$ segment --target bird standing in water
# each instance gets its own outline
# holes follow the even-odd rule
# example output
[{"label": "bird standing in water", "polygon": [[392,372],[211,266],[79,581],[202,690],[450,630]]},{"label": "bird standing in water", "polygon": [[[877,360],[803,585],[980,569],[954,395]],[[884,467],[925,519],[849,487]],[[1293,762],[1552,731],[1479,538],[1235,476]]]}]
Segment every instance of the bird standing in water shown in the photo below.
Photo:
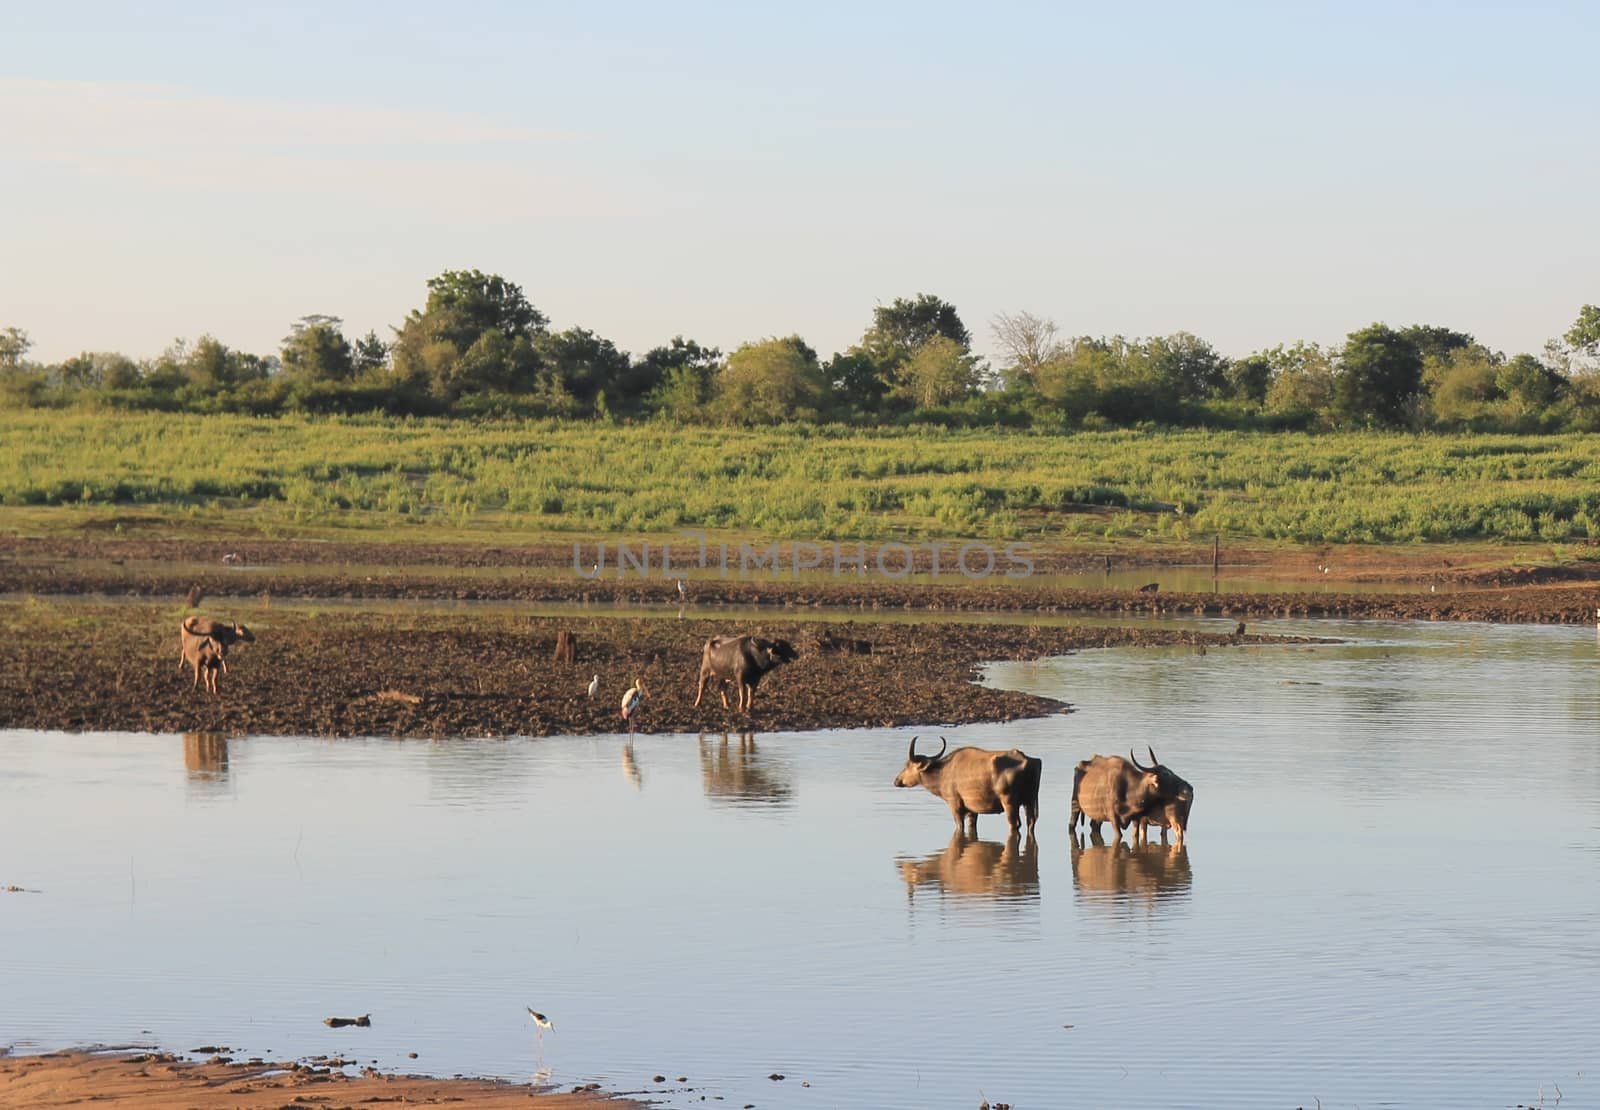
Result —
[{"label": "bird standing in water", "polygon": [[629,687],[622,697],[621,712],[622,719],[628,722],[630,734],[634,729],[634,719],[646,696],[646,691],[642,680],[636,677],[633,686]]}]

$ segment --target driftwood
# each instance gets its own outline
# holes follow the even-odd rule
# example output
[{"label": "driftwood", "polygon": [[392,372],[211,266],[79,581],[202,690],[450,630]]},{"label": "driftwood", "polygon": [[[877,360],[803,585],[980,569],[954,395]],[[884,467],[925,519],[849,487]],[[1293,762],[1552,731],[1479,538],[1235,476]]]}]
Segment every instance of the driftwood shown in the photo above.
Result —
[{"label": "driftwood", "polygon": [[558,633],[554,655],[554,660],[561,663],[572,664],[577,660],[576,636],[569,631],[562,630]]}]

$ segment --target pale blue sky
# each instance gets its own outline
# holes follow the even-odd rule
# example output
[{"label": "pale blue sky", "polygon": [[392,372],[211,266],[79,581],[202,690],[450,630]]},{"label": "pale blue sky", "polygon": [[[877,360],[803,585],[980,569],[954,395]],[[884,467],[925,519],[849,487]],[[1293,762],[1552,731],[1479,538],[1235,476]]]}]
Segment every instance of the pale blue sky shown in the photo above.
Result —
[{"label": "pale blue sky", "polygon": [[322,311],[383,334],[426,298],[425,280],[446,268],[483,268],[516,281],[557,326],[586,325],[638,354],[678,333],[728,349],[745,340],[798,331],[826,356],[858,338],[876,303],[930,291],[954,302],[986,352],[993,314],[1024,309],[1056,319],[1067,334],[1197,332],[1231,355],[1298,338],[1329,343],[1374,320],[1450,324],[1506,351],[1536,350],[1600,297],[1600,4],[980,4],[56,3],[0,7],[0,323],[29,330],[43,359],[90,349],[151,356],[176,337],[210,332],[230,345],[270,354],[297,316]]}]

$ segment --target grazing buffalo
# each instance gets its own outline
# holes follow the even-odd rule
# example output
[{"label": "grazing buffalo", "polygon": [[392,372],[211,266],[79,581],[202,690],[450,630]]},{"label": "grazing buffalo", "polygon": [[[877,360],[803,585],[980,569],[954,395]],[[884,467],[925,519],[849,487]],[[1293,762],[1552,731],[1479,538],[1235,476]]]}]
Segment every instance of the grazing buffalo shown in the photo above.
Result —
[{"label": "grazing buffalo", "polygon": [[941,736],[941,752],[935,755],[918,755],[915,750],[917,737],[912,738],[906,765],[893,782],[897,788],[921,785],[947,802],[958,828],[965,828],[969,819],[975,837],[977,815],[1004,813],[1013,832],[1020,827],[1019,811],[1025,809],[1030,837],[1037,820],[1042,761],[1014,749],[1002,752],[962,746],[946,755],[947,741]]},{"label": "grazing buffalo", "polygon": [[755,690],[764,675],[781,664],[795,661],[800,656],[787,640],[771,640],[744,635],[715,637],[707,641],[704,647],[695,706],[701,705],[707,680],[713,678],[718,680],[724,709],[728,707],[723,681],[731,678],[736,682],[738,691],[738,709],[743,712],[750,711]]},{"label": "grazing buffalo", "polygon": [[1131,763],[1117,756],[1096,756],[1076,764],[1069,825],[1075,830],[1081,817],[1088,822],[1091,832],[1098,834],[1100,822],[1110,821],[1119,839],[1124,829],[1132,827],[1135,842],[1145,840],[1148,823],[1175,829],[1177,847],[1182,847],[1194,794],[1192,786],[1158,761],[1152,749],[1148,749],[1152,762],[1150,767],[1141,766],[1130,752]]}]

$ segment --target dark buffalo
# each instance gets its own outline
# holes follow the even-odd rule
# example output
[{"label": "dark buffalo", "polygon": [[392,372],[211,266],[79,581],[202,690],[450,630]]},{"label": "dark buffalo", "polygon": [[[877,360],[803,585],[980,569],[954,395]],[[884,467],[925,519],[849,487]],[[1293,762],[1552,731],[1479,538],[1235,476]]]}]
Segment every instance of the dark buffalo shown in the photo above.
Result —
[{"label": "dark buffalo", "polygon": [[1182,847],[1194,794],[1192,786],[1158,761],[1152,749],[1148,748],[1152,762],[1150,767],[1141,766],[1134,757],[1129,761],[1117,756],[1097,756],[1076,764],[1070,815],[1070,827],[1076,831],[1080,817],[1087,821],[1092,832],[1098,834],[1100,822],[1110,821],[1119,839],[1124,829],[1133,828],[1133,838],[1136,842],[1145,840],[1149,823],[1175,830],[1176,846]]},{"label": "dark buffalo", "polygon": [[743,635],[715,637],[707,641],[704,647],[695,706],[700,706],[708,678],[717,678],[724,708],[728,708],[724,680],[733,679],[738,686],[738,710],[746,712],[750,711],[755,690],[764,675],[781,664],[795,661],[800,656],[787,640],[772,640]]},{"label": "dark buffalo", "polygon": [[1020,829],[1020,811],[1026,809],[1030,837],[1037,820],[1042,761],[1016,750],[992,751],[966,746],[946,754],[948,742],[941,736],[941,751],[936,755],[918,755],[915,750],[916,736],[910,745],[907,764],[893,782],[896,787],[922,786],[946,801],[959,829],[969,821],[975,837],[977,815],[1004,813],[1012,830]]}]

